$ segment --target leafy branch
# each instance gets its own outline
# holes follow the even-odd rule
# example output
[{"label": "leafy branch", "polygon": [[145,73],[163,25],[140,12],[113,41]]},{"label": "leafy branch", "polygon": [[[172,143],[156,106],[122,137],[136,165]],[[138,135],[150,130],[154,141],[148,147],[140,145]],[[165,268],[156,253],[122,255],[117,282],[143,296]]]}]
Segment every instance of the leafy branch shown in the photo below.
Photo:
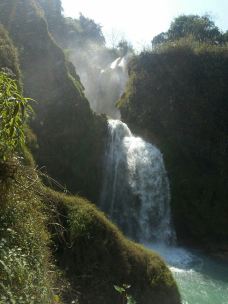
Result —
[{"label": "leafy branch", "polygon": [[32,108],[29,103],[32,99],[23,97],[21,93],[16,80],[11,77],[8,73],[0,71],[0,76],[0,160],[7,161],[17,149],[25,144],[24,126],[27,119],[33,112]]}]

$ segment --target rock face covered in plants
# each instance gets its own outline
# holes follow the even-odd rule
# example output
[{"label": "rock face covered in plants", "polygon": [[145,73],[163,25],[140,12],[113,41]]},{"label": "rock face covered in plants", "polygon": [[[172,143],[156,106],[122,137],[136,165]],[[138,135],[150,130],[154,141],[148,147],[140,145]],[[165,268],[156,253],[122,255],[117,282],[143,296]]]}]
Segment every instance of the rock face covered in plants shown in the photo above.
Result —
[{"label": "rock face covered in plants", "polygon": [[179,239],[196,241],[203,245],[210,244],[212,248],[216,250],[228,244],[227,224],[228,214],[227,200],[228,194],[228,151],[227,140],[228,124],[227,120],[228,114],[228,89],[227,85],[228,77],[228,52],[226,48],[218,47],[206,47],[199,50],[184,46],[169,47],[153,53],[144,53],[132,61],[129,68],[130,78],[127,90],[119,102],[122,117],[135,132],[143,136],[157,145],[163,153],[171,184],[172,210]]},{"label": "rock face covered in plants", "polygon": [[106,119],[93,113],[90,109],[88,102],[84,95],[83,88],[73,66],[67,62],[62,50],[58,47],[49,33],[47,24],[42,10],[37,1],[29,0],[10,0],[0,2],[0,20],[8,30],[12,39],[19,51],[21,68],[23,77],[25,95],[37,100],[34,104],[35,117],[32,123],[32,127],[37,137],[38,148],[34,151],[35,159],[40,166],[45,166],[48,173],[72,191],[81,193],[96,202],[99,194],[101,178],[101,169],[103,149],[106,133]]},{"label": "rock face covered in plants", "polygon": [[63,294],[64,303],[72,303],[77,297],[80,303],[106,303],[111,304],[116,303],[121,300],[120,296],[114,289],[114,285],[122,286],[123,282],[131,285],[129,292],[138,303],[153,304],[181,304],[180,296],[175,282],[170,271],[158,255],[133,242],[125,238],[116,226],[109,221],[102,212],[98,210],[84,199],[77,197],[66,196],[62,194],[47,190],[45,194],[45,199],[48,203],[53,202],[61,216],[57,220],[65,229],[64,237],[55,240],[57,247],[56,252],[61,269],[65,269],[65,274],[67,279],[70,284],[70,293],[67,289]]},{"label": "rock face covered in plants", "polygon": [[13,44],[7,32],[2,25],[1,27],[0,25],[0,50],[1,48],[0,57],[0,68],[3,69],[10,69],[11,73],[15,74],[19,81],[20,79],[20,73],[18,55],[16,49]]}]

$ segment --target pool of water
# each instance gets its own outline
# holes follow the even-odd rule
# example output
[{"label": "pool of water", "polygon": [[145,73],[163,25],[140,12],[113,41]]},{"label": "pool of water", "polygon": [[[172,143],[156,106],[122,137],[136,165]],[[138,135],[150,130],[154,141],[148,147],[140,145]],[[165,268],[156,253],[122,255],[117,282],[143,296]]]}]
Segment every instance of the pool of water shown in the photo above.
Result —
[{"label": "pool of water", "polygon": [[145,244],[145,246],[159,253],[165,260],[169,266],[178,285],[182,298],[182,304],[228,304],[228,264],[214,260],[206,256],[199,252],[179,247],[171,247],[160,244]]}]

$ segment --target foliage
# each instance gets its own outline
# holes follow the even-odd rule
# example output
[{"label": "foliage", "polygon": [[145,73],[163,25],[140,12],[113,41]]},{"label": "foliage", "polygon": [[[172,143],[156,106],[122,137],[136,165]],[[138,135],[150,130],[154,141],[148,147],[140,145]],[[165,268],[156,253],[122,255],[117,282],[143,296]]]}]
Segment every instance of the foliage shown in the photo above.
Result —
[{"label": "foliage", "polygon": [[58,17],[61,16],[61,13],[63,9],[62,6],[61,0],[38,0],[38,2],[45,12],[48,19],[49,16],[54,16]]},{"label": "foliage", "polygon": [[[211,53],[213,53],[218,56],[222,55],[227,53],[228,49],[227,45],[224,44],[220,45],[214,45],[197,41],[192,35],[189,35],[189,36],[181,38],[177,40],[173,41],[168,41],[157,45],[152,49],[152,53],[155,54],[171,54],[171,53],[175,54],[179,52],[187,54],[185,55],[195,53],[193,54],[199,55],[205,53],[213,54]],[[149,54],[151,52],[144,52],[145,54]]]},{"label": "foliage", "polygon": [[65,47],[67,46],[65,45],[73,46],[77,45],[77,47],[81,48],[89,44],[94,44],[101,47],[105,45],[105,40],[104,36],[102,32],[102,27],[93,20],[88,18],[81,14],[80,13],[79,19],[74,19],[69,17],[65,18],[64,17],[65,36],[60,37],[59,36],[57,40],[64,41]]},{"label": "foliage", "polygon": [[155,36],[152,40],[152,46],[156,46],[168,41],[168,33],[166,32],[161,32],[161,33]]},{"label": "foliage", "polygon": [[[7,32],[1,24],[0,27],[0,68],[7,68],[11,70],[16,76],[20,84],[21,77],[20,73],[18,56],[16,48],[14,47],[12,42]],[[1,15],[1,10],[0,13]]]},{"label": "foliage", "polygon": [[60,27],[60,26],[63,20],[62,16],[62,12],[63,10],[61,0],[37,0],[38,7],[37,5],[38,11],[39,9],[42,16],[42,12],[48,22],[48,26],[50,31],[56,27],[57,27],[56,31],[61,30]]},{"label": "foliage", "polygon": [[175,41],[181,38],[191,36],[197,41],[203,43],[215,44],[215,45],[224,43],[223,33],[221,32],[211,19],[210,16],[204,15],[206,16],[190,15],[182,15],[174,19],[170,26],[169,31],[161,33],[153,38],[152,42],[153,46],[155,46],[165,42],[171,41]]},{"label": "foliage", "polygon": [[120,40],[117,46],[118,52],[120,57],[123,57],[129,53],[130,54],[134,54],[134,49],[132,44],[126,40],[125,39],[121,39],[123,40]]},{"label": "foliage", "polygon": [[132,286],[125,284],[124,284],[121,286],[114,285],[114,289],[121,295],[121,303],[123,304],[127,303],[125,304],[136,304],[136,302],[132,296],[128,294],[127,290]]},{"label": "foliage", "polygon": [[[135,286],[133,291],[134,297],[145,303],[151,303],[151,297],[155,303],[180,304],[180,299],[176,285],[171,273],[160,258],[154,253],[126,239],[116,227],[97,209],[83,198],[68,196],[45,187],[41,184],[36,171],[19,163],[16,177],[8,183],[7,188],[0,186],[0,202],[1,206],[0,217],[0,275],[1,279],[0,290],[0,300],[1,304],[12,303],[30,304],[45,303],[76,303],[84,302],[103,303],[110,303],[117,302],[118,298],[112,287],[115,282],[119,282],[123,279]],[[50,252],[51,247],[59,268],[64,272],[60,276]],[[134,302],[131,296],[127,294],[127,300],[129,304]]]},{"label": "foliage", "polygon": [[11,78],[8,74],[4,72],[0,72],[0,159],[6,160],[10,158],[17,148],[22,146],[25,142],[24,129],[24,124],[29,115],[31,114],[32,110],[31,106],[29,104],[30,98],[24,98],[20,92],[17,81]]},{"label": "foliage", "polygon": [[228,43],[228,29],[223,35],[224,42],[227,43]]},{"label": "foliage", "polygon": [[35,189],[39,188],[39,182],[32,169],[25,167],[18,163],[17,173],[14,179],[6,184],[0,183],[0,203],[1,207],[0,212],[0,278],[1,282],[0,287],[0,303],[4,304],[8,303],[23,304],[52,303],[53,293],[52,289],[55,284],[55,278],[54,271],[56,270],[51,261],[49,248],[50,240],[50,236],[47,230],[46,225],[48,217],[44,210],[44,206],[39,198],[35,193]]},{"label": "foliage", "polygon": [[77,44],[77,47],[82,47],[88,44],[93,44],[101,46],[104,46],[105,42],[104,36],[102,32],[102,27],[93,20],[88,18],[81,14],[78,19],[67,17],[65,18],[62,13],[62,8],[60,0],[50,0],[48,1],[38,0],[39,5],[40,5],[44,12],[45,19],[47,20],[48,25],[48,29],[55,39],[58,44],[63,47],[70,46]]},{"label": "foliage", "polygon": [[80,13],[79,22],[80,26],[82,30],[84,38],[85,41],[90,40],[91,42],[95,42],[98,44],[102,45],[105,43],[105,39],[102,32],[101,27],[100,25],[94,22],[94,20],[88,18],[81,14]]}]

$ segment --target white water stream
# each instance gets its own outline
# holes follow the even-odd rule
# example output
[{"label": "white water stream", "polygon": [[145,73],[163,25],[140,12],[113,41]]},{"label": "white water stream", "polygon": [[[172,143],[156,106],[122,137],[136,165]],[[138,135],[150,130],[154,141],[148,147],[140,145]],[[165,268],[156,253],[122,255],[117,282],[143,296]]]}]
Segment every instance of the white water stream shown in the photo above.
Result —
[{"label": "white water stream", "polygon": [[127,125],[118,120],[109,120],[109,130],[110,136],[105,158],[105,170],[103,188],[100,203],[101,208],[106,212],[129,237],[141,242],[147,247],[156,251],[163,257],[169,266],[176,280],[182,296],[182,304],[228,304],[228,268],[227,264],[223,264],[212,260],[198,252],[194,252],[186,249],[175,246],[175,233],[171,223],[169,183],[162,156],[159,150],[154,146],[142,140],[141,138],[133,136]]},{"label": "white water stream", "polygon": [[157,148],[138,137],[133,136],[127,125],[118,120],[109,120],[109,125],[110,139],[106,152],[104,181],[100,204],[102,209],[107,213],[128,236],[141,242],[147,242],[158,241],[166,243],[172,243],[176,237],[171,225],[169,184],[161,153]]}]

